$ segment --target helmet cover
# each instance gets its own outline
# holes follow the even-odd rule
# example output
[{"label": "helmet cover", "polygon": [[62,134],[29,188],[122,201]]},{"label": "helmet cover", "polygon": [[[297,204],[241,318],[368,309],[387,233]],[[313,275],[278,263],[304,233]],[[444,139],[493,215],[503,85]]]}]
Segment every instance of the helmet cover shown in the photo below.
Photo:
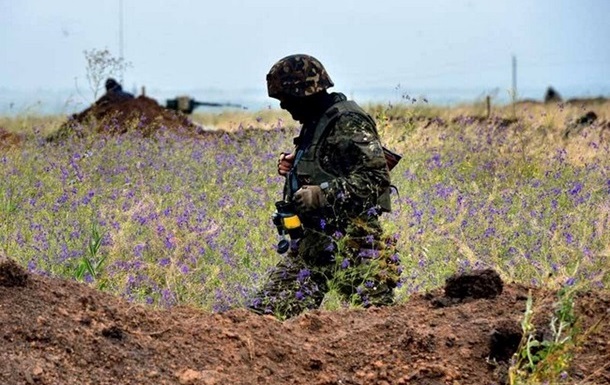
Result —
[{"label": "helmet cover", "polygon": [[334,86],[334,85],[327,72],[319,60],[311,56],[303,54],[295,54],[283,58],[273,65],[266,77],[267,81],[268,95],[274,98],[278,98],[284,95],[299,97],[309,96]]}]

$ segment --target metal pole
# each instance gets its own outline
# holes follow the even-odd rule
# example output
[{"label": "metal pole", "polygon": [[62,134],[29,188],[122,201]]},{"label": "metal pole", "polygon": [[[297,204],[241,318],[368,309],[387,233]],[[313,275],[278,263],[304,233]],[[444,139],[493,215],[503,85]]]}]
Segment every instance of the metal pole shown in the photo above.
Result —
[{"label": "metal pole", "polygon": [[[119,56],[121,63],[122,64],[124,60],[124,44],[123,21],[123,0],[119,0]],[[123,81],[123,74],[124,70],[122,65],[121,67],[120,72],[120,82],[122,85]]]},{"label": "metal pole", "polygon": [[517,97],[517,60],[515,55],[513,55],[512,58],[512,94],[513,102],[515,102]]}]

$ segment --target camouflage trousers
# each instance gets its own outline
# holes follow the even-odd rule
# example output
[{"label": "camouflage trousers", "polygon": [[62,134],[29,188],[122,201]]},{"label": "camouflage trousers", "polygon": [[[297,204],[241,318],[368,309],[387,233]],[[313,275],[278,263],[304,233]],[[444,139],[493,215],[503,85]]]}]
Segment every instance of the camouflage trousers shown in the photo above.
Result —
[{"label": "camouflage trousers", "polygon": [[380,228],[372,231],[364,226],[351,228],[347,235],[337,233],[330,235],[312,230],[305,230],[305,234],[269,274],[265,283],[249,306],[251,310],[261,314],[272,314],[281,319],[293,317],[305,311],[318,308],[321,304],[327,292],[334,289],[346,304],[366,307],[391,305],[394,301],[393,289],[396,287],[401,271],[400,263],[394,240],[388,237],[382,237]]}]

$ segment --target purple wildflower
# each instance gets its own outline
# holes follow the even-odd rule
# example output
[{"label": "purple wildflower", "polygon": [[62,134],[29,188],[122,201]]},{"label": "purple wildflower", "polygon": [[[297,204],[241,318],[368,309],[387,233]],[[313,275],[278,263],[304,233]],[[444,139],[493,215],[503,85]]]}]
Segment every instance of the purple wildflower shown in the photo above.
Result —
[{"label": "purple wildflower", "polygon": [[349,259],[345,258],[342,262],[341,264],[341,268],[343,269],[347,269],[350,265],[350,263]]},{"label": "purple wildflower", "polygon": [[165,236],[164,244],[167,249],[171,249],[175,248],[176,244],[176,241],[174,237],[170,235],[166,237]]},{"label": "purple wildflower", "polygon": [[379,251],[374,249],[362,249],[358,254],[358,256],[365,258],[377,258],[379,255]]},{"label": "purple wildflower", "polygon": [[141,243],[134,247],[134,254],[138,257],[142,257],[142,253],[145,247],[145,245]]},{"label": "purple wildflower", "polygon": [[578,182],[577,181],[569,191],[570,195],[574,196],[575,195],[576,195],[581,191],[583,187],[582,183]]},{"label": "purple wildflower", "polygon": [[165,267],[169,265],[170,265],[171,262],[169,258],[161,258],[163,259],[159,260],[159,264],[161,267]]},{"label": "purple wildflower", "polygon": [[308,269],[301,269],[298,274],[297,276],[297,280],[300,282],[302,282],[309,277],[311,273],[310,272]]},{"label": "purple wildflower", "polygon": [[487,238],[494,236],[496,232],[494,227],[489,227],[485,230],[484,235],[484,237]]}]

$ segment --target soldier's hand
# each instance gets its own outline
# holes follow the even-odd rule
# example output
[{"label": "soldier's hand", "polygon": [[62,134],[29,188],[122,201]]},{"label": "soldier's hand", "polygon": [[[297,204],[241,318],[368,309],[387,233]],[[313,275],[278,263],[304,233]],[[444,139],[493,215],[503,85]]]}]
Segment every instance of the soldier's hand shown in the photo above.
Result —
[{"label": "soldier's hand", "polygon": [[279,175],[286,176],[287,174],[292,168],[294,161],[295,157],[295,153],[287,153],[283,152],[282,154],[281,152],[278,162],[278,171]]},{"label": "soldier's hand", "polygon": [[298,208],[302,211],[307,211],[316,209],[322,207],[326,205],[326,198],[320,186],[314,185],[305,185],[298,190],[294,195],[294,200]]}]

